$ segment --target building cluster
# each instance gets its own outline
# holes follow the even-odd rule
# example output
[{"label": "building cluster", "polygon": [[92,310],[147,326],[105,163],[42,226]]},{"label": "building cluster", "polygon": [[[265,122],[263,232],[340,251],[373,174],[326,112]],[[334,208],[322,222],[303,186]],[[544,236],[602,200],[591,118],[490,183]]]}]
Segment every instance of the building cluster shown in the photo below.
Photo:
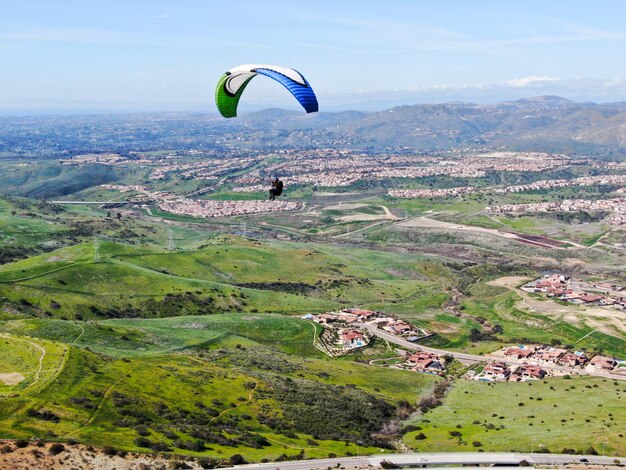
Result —
[{"label": "building cluster", "polygon": [[553,189],[574,186],[592,186],[622,185],[626,184],[626,175],[600,175],[596,176],[582,177],[568,180],[564,179],[546,180],[533,182],[528,184],[508,186],[493,188],[491,190],[497,193],[524,192],[529,191],[547,189]]},{"label": "building cluster", "polygon": [[323,350],[333,356],[341,355],[351,351],[368,345],[370,341],[369,335],[357,324],[367,319],[377,313],[371,311],[356,309],[344,309],[336,312],[332,311],[317,315],[308,314],[303,317],[304,319],[314,321],[325,327],[324,330],[320,336],[320,340],[322,344]]},{"label": "building cluster", "polygon": [[440,189],[408,189],[388,190],[389,196],[396,198],[442,198],[451,196],[455,196],[477,192],[477,188],[465,186],[467,187],[460,187]]},{"label": "building cluster", "polygon": [[144,186],[138,185],[127,185],[107,184],[103,184],[99,186],[104,189],[122,192],[122,193],[131,192],[143,193],[147,193],[149,191]]},{"label": "building cluster", "polygon": [[270,187],[269,183],[265,185],[259,184],[255,184],[257,185],[247,186],[238,186],[234,188],[233,187],[233,192],[247,193],[250,192],[268,192]]},{"label": "building cluster", "polygon": [[440,198],[460,195],[472,193],[513,193],[576,186],[626,185],[626,175],[601,175],[597,176],[583,177],[569,180],[563,179],[547,180],[537,181],[529,184],[506,186],[497,186],[482,188],[468,186],[440,189],[413,189],[389,190],[388,193],[391,197],[402,198]]},{"label": "building cluster", "polygon": [[503,359],[487,363],[481,372],[472,376],[476,380],[489,382],[502,381],[513,381],[517,382],[541,379],[548,376],[590,372],[590,373],[605,372],[620,373],[624,368],[626,362],[612,357],[601,355],[595,355],[591,357],[584,351],[570,351],[564,348],[536,345],[519,345],[505,348],[498,353]]},{"label": "building cluster", "polygon": [[561,274],[548,274],[524,284],[520,289],[526,292],[533,293],[542,293],[554,298],[574,304],[590,305],[615,308],[623,310],[626,309],[626,287],[617,283],[607,282],[601,282],[591,283],[570,278]]},{"label": "building cluster", "polygon": [[429,335],[427,331],[423,329],[392,316],[387,315],[382,312],[356,308],[346,308],[338,311],[332,311],[321,314],[307,314],[303,318],[321,324],[325,329],[321,338],[327,350],[333,354],[341,353],[369,344],[367,325],[374,325],[394,335],[413,341]]},{"label": "building cluster", "polygon": [[[396,178],[419,178],[435,176],[444,176],[474,178],[485,176],[489,171],[530,172],[545,171],[569,165],[569,160],[566,156],[531,153],[504,153],[495,157],[489,153],[487,157],[480,155],[445,157],[410,155],[372,155],[324,149],[314,151],[283,152],[280,156],[281,161],[271,164],[264,169],[267,175],[278,175],[287,185],[346,186],[362,180],[374,180]],[[244,175],[234,180],[237,186],[235,191],[247,192],[246,185],[257,185],[262,180],[261,176],[255,177]]]},{"label": "building cluster", "polygon": [[99,186],[104,189],[118,191],[122,193],[135,193],[132,195],[127,197],[127,201],[132,204],[136,204],[141,206],[145,206],[153,202],[175,201],[181,198],[181,196],[172,192],[162,191],[152,191],[141,185],[126,185],[104,184]]},{"label": "building cluster", "polygon": [[247,169],[259,161],[258,157],[225,157],[208,159],[202,161],[172,161],[161,163],[153,170],[149,177],[152,180],[160,180],[165,178],[170,174],[174,174],[185,179],[206,180],[216,180],[220,176],[230,173]]},{"label": "building cluster", "polygon": [[583,199],[558,201],[528,204],[513,204],[487,207],[486,212],[493,214],[513,214],[563,212],[607,211],[612,213],[608,221],[612,225],[622,225],[626,223],[626,197],[617,197],[619,198],[593,200]]},{"label": "building cluster", "polygon": [[160,210],[174,214],[203,218],[208,218],[232,216],[261,213],[266,213],[299,210],[303,208],[304,204],[300,202],[285,201],[251,200],[243,200],[239,201],[229,200],[224,201],[212,200],[196,200],[184,198],[176,199],[157,203]]},{"label": "building cluster", "polygon": [[71,158],[59,160],[62,165],[77,164],[96,164],[94,163],[110,165],[126,161],[126,159],[118,154],[110,153],[105,153],[101,154],[87,154],[77,155]]}]

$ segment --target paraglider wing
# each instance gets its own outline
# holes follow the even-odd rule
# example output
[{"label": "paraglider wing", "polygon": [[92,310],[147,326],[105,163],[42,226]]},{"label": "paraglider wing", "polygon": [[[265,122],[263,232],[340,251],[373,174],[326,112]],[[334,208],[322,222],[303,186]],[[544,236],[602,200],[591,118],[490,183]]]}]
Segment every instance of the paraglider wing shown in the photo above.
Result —
[{"label": "paraglider wing", "polygon": [[216,104],[222,116],[228,118],[237,116],[237,107],[242,94],[248,84],[257,74],[266,76],[275,80],[283,85],[298,101],[308,113],[317,112],[319,108],[315,94],[307,81],[300,73],[293,69],[270,65],[241,65],[228,71],[220,78],[216,90]]}]

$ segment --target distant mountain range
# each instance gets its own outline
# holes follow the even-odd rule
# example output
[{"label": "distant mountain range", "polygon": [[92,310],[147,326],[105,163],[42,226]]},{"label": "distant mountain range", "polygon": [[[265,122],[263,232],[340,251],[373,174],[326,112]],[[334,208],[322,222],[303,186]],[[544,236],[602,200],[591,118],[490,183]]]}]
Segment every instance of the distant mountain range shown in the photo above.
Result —
[{"label": "distant mountain range", "polygon": [[457,147],[484,145],[526,150],[570,151],[589,152],[600,151],[621,153],[626,151],[626,102],[602,104],[574,102],[557,96],[541,96],[490,105],[457,102],[393,107],[389,110],[368,114],[359,112],[323,113],[307,116],[297,112],[280,110],[266,110],[246,115],[240,119],[247,123],[263,124],[273,129],[325,129],[341,140],[341,136],[360,141],[362,145],[399,147],[404,146],[427,150],[441,150]]},{"label": "distant mountain range", "polygon": [[323,112],[307,115],[297,111],[270,109],[250,113],[234,119],[223,119],[215,115],[183,113],[0,118],[0,154],[53,154],[59,151],[80,152],[202,148],[255,149],[338,147],[358,148],[376,151],[405,147],[419,151],[441,151],[450,149],[486,147],[606,155],[626,155],[626,102],[598,104],[589,102],[579,103],[556,96],[541,96],[494,104],[479,104],[460,102],[399,106],[381,112],[367,113],[357,111]]}]

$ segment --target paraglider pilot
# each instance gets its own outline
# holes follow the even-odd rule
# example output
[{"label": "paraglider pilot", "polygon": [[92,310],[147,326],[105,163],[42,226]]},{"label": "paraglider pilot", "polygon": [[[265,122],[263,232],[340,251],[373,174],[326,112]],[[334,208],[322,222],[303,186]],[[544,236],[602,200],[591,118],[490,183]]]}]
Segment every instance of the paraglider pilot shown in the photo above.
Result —
[{"label": "paraglider pilot", "polygon": [[276,196],[280,196],[282,194],[283,188],[283,182],[276,177],[275,178],[272,182],[272,187],[269,191],[269,198],[270,200],[274,200]]}]

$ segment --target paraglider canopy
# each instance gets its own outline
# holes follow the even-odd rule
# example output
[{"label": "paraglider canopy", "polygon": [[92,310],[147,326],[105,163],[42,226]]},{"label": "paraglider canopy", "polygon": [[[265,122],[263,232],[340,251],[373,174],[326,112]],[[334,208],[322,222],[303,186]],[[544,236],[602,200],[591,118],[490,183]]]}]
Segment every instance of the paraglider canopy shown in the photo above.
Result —
[{"label": "paraglider canopy", "polygon": [[248,84],[257,74],[266,76],[275,80],[286,87],[308,113],[317,112],[319,108],[316,96],[304,76],[297,71],[293,69],[280,66],[259,64],[248,64],[235,67],[227,71],[219,80],[215,93],[216,105],[222,116],[228,118],[237,116],[237,107],[242,94]]}]

